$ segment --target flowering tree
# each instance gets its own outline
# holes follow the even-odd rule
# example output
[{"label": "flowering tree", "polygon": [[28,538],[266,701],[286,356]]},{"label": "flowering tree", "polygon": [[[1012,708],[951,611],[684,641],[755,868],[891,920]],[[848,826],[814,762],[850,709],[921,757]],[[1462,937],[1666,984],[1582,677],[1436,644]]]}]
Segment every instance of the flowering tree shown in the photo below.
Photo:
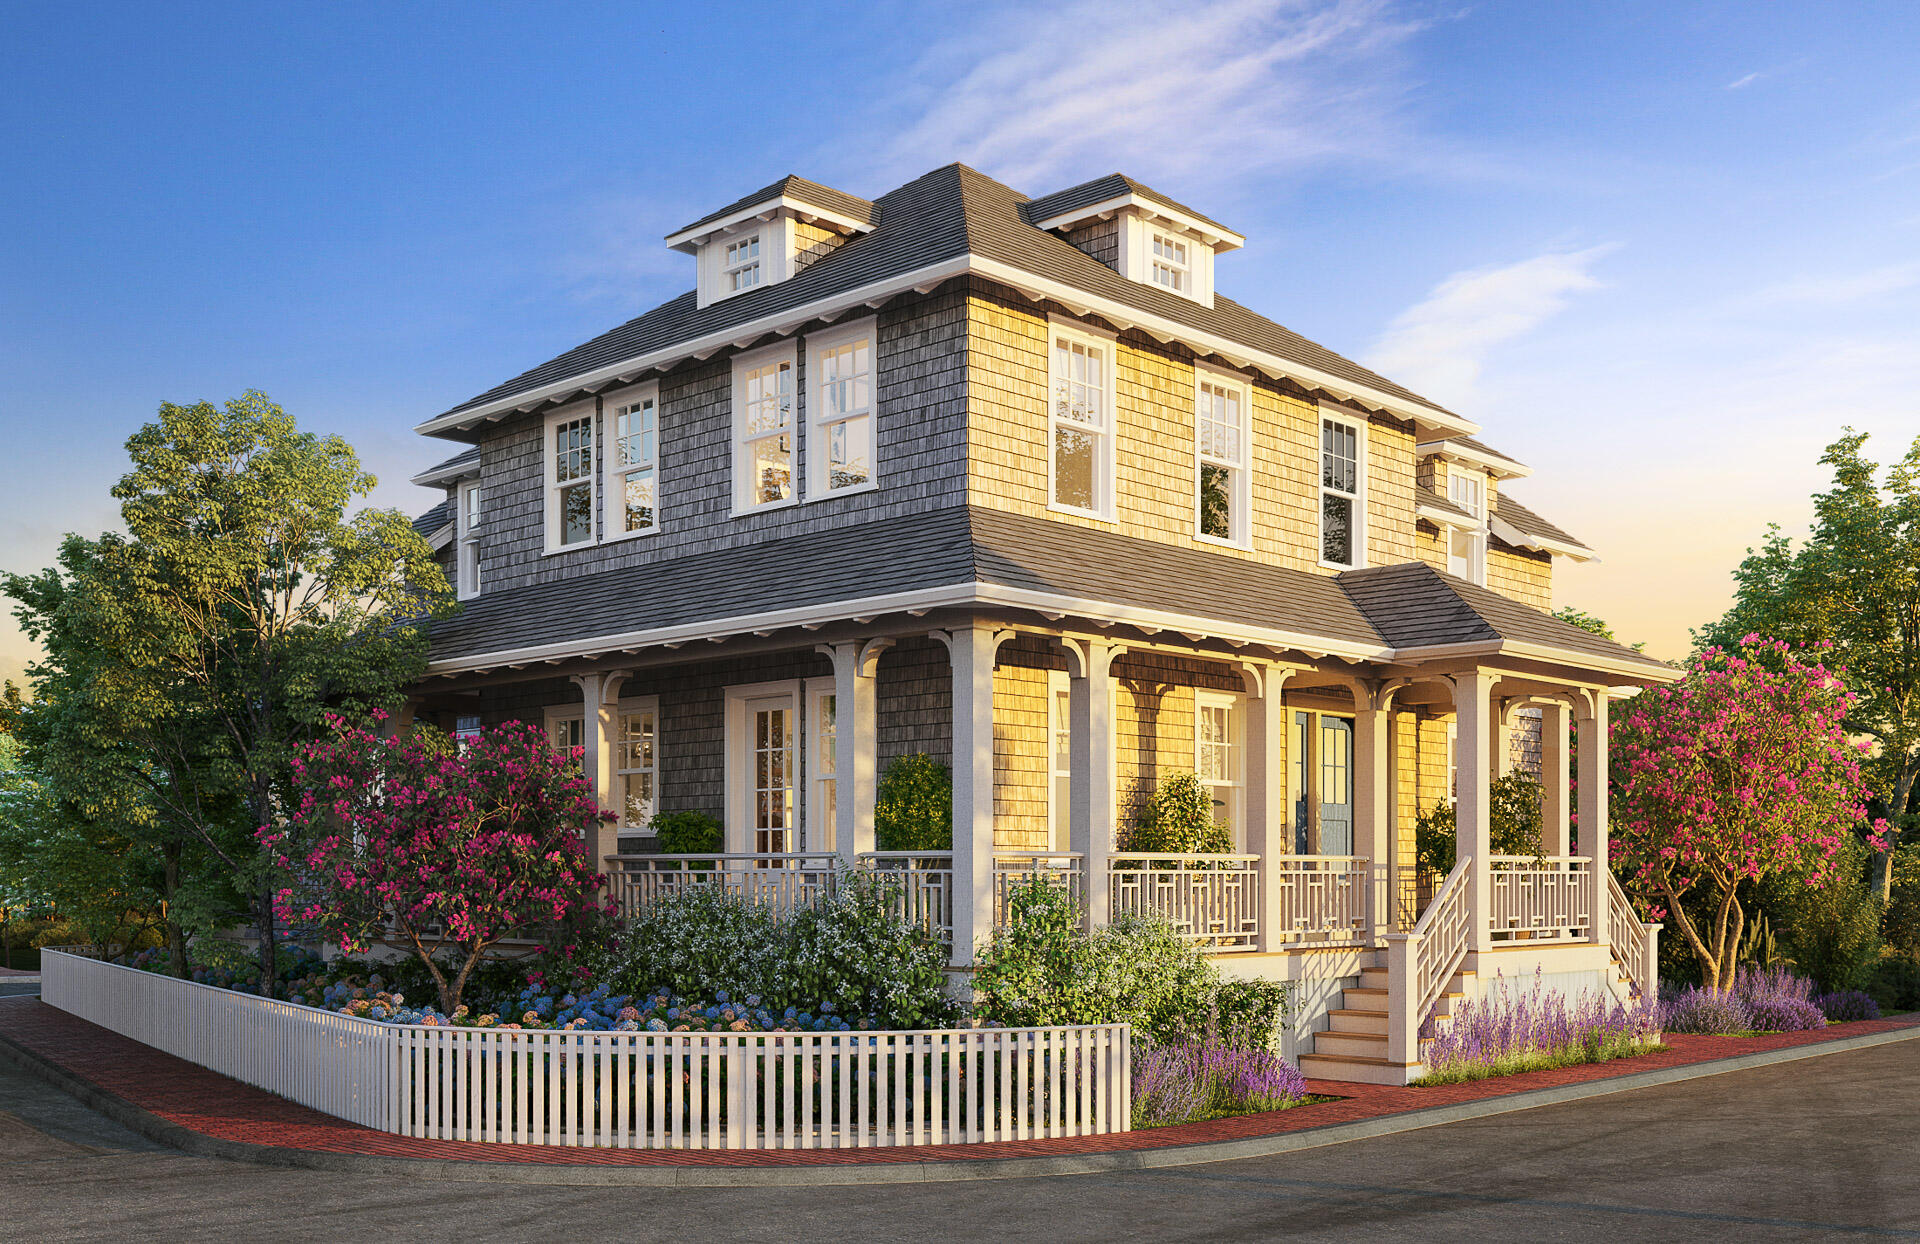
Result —
[{"label": "flowering tree", "polygon": [[502,725],[456,748],[441,735],[424,730],[384,739],[361,727],[335,722],[334,734],[303,747],[294,765],[299,800],[286,834],[263,828],[259,836],[276,850],[278,861],[307,891],[304,903],[291,884],[279,890],[281,919],[317,922],[349,952],[361,951],[390,929],[413,948],[437,984],[442,1012],[452,1015],[471,973],[490,946],[518,931],[592,908],[600,882],[586,844],[588,831],[603,818],[587,782],[569,769],[575,757],[554,751],[539,728],[522,723]]},{"label": "flowering tree", "polygon": [[[1747,635],[1733,649],[1709,648],[1694,659],[1683,682],[1642,692],[1613,734],[1612,855],[1659,917],[1669,918],[1700,960],[1709,989],[1730,983],[1745,918],[1736,891],[1741,880],[1775,874],[1800,877],[1810,887],[1827,883],[1844,834],[1866,821],[1859,761],[1863,745],[1851,741],[1842,724],[1853,700],[1837,676],[1781,642]],[[1690,892],[1705,900],[1706,920],[1697,923],[1681,901]]]}]

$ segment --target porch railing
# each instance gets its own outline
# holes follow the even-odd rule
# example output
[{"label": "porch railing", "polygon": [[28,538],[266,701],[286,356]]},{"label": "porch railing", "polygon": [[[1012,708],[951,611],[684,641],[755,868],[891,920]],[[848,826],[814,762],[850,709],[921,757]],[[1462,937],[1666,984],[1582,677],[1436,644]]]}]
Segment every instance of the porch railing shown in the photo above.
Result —
[{"label": "porch railing", "polygon": [[1368,858],[1355,856],[1287,855],[1267,859],[1265,885],[1278,887],[1279,926],[1269,931],[1269,946],[1295,948],[1373,945],[1373,871]]},{"label": "porch railing", "polygon": [[1595,875],[1590,857],[1493,855],[1489,857],[1490,871],[1489,935],[1495,943],[1563,943],[1589,940],[1593,929]]},{"label": "porch railing", "polygon": [[1473,943],[1468,907],[1470,858],[1461,858],[1417,924],[1409,940],[1416,956],[1410,1016],[1416,1026],[1421,1024],[1465,959]]},{"label": "porch railing", "polygon": [[1606,877],[1609,907],[1608,929],[1612,952],[1637,997],[1650,1000],[1658,993],[1658,935],[1662,925],[1642,921],[1616,878],[1608,870]]},{"label": "porch railing", "polygon": [[606,862],[613,898],[620,911],[631,915],[684,890],[705,886],[717,888],[734,897],[763,904],[783,913],[801,907],[830,892],[842,860],[832,853],[712,853],[708,854],[636,854],[608,856]]},{"label": "porch railing", "polygon": [[1111,919],[1128,914],[1151,914],[1169,919],[1187,941],[1209,948],[1254,948],[1259,942],[1260,879],[1258,855],[1210,854],[1155,854],[1117,856],[1109,870]]},{"label": "porch railing", "polygon": [[993,859],[993,917],[995,928],[1008,923],[1008,901],[1014,885],[1028,878],[1040,875],[1065,888],[1076,905],[1085,905],[1084,860],[1082,854],[1069,852],[1004,851],[995,853]]},{"label": "porch railing", "polygon": [[954,882],[953,855],[948,853],[900,852],[865,852],[858,856],[859,865],[898,883],[900,915],[907,921],[927,929],[949,945],[952,941]]}]

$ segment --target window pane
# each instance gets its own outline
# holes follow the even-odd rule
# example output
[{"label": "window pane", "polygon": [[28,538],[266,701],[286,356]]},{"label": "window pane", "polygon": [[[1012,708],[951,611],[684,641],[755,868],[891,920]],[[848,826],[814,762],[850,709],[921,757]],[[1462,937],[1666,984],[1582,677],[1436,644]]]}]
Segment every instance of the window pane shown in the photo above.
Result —
[{"label": "window pane", "polygon": [[1323,421],[1323,486],[1352,494],[1357,493],[1357,432],[1349,426],[1331,421]]},{"label": "window pane", "polygon": [[590,541],[593,533],[591,505],[591,489],[587,484],[577,483],[563,490],[561,497],[561,544],[568,545]]},{"label": "window pane", "polygon": [[870,420],[861,416],[832,424],[827,433],[829,464],[828,488],[835,489],[863,484],[870,479]]},{"label": "window pane", "polygon": [[1057,504],[1088,510],[1096,508],[1095,486],[1096,472],[1096,438],[1092,433],[1068,425],[1058,425],[1055,429],[1054,482],[1054,499]]},{"label": "window pane", "polygon": [[817,701],[816,741],[817,745],[817,766],[821,776],[837,774],[837,697],[833,695],[821,695]]},{"label": "window pane", "polygon": [[751,448],[751,466],[754,482],[754,501],[759,504],[786,500],[791,494],[792,459],[790,435],[782,434],[753,441]]},{"label": "window pane", "polygon": [[1341,565],[1353,565],[1352,518],[1353,500],[1329,493],[1323,495],[1323,508],[1322,529],[1323,545],[1322,556],[1325,561]]},{"label": "window pane", "polygon": [[655,524],[655,483],[653,470],[649,468],[627,474],[625,481],[625,531],[635,531],[651,529]]},{"label": "window pane", "polygon": [[1200,527],[1202,534],[1227,541],[1234,538],[1232,518],[1232,471],[1228,468],[1204,462],[1200,468]]}]

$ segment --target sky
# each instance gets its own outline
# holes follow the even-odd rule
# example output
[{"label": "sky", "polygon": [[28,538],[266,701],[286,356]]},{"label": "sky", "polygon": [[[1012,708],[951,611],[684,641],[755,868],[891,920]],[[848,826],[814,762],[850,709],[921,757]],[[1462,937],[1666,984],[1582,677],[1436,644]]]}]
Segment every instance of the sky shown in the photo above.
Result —
[{"label": "sky", "polygon": [[[31,571],[51,563],[62,534],[111,528],[125,440],[159,405],[266,391],[310,429],[344,434],[381,479],[371,501],[419,512],[436,499],[406,480],[456,448],[414,436],[412,425],[690,287],[691,260],[660,245],[669,231],[790,171],[871,198],[931,168],[960,159],[1034,196],[1121,170],[1247,236],[1217,267],[1221,292],[1483,424],[1483,439],[1536,469],[1512,494],[1600,551],[1598,563],[1556,563],[1555,595],[1672,660],[1728,603],[1731,571],[1769,522],[1804,530],[1823,446],[1851,424],[1886,462],[1920,432],[1920,10],[1912,3],[1391,3],[1386,0],[1205,0],[1185,4],[431,5],[87,5],[0,3],[0,570]],[[10,618],[0,621],[0,676],[18,677],[30,649]]]}]

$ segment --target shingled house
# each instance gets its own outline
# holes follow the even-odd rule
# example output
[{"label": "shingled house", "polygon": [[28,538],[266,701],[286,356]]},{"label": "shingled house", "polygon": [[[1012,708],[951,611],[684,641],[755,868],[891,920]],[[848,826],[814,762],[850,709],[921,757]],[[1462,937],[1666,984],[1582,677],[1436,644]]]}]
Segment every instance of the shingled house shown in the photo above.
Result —
[{"label": "shingled house", "polygon": [[[1604,768],[1609,689],[1673,678],[1670,668],[1549,616],[1553,561],[1593,553],[1507,493],[1529,469],[1477,439],[1477,425],[1217,294],[1215,273],[1246,240],[1225,225],[1117,174],[1035,198],[954,164],[869,201],[790,176],[682,228],[665,242],[692,257],[695,288],[420,425],[418,432],[467,447],[416,478],[446,498],[422,519],[465,604],[434,631],[431,664],[410,711],[457,733],[513,717],[543,723],[558,745],[584,747],[585,768],[622,822],[597,844],[623,903],[638,904],[674,881],[648,837],[655,812],[701,808],[724,820],[729,882],[784,902],[829,882],[836,865],[891,868],[964,971],[1014,877],[1042,869],[1071,879],[1096,924],[1128,910],[1164,912],[1233,973],[1297,980],[1303,1007],[1293,1045],[1311,1074],[1400,1081],[1417,1070],[1419,1018],[1504,974],[1621,990],[1651,987],[1653,939],[1606,877],[1604,784],[1581,784],[1579,855],[1570,834],[1569,723],[1586,773]],[[953,766],[952,856],[893,858],[872,850],[876,773],[908,752]],[[1200,773],[1232,833],[1234,853],[1204,861],[1114,854],[1141,794],[1181,770]],[[1547,801],[1545,859],[1493,857],[1487,799],[1517,713],[1534,716]],[[1413,884],[1413,822],[1419,807],[1456,799],[1461,865],[1428,896]]]}]

